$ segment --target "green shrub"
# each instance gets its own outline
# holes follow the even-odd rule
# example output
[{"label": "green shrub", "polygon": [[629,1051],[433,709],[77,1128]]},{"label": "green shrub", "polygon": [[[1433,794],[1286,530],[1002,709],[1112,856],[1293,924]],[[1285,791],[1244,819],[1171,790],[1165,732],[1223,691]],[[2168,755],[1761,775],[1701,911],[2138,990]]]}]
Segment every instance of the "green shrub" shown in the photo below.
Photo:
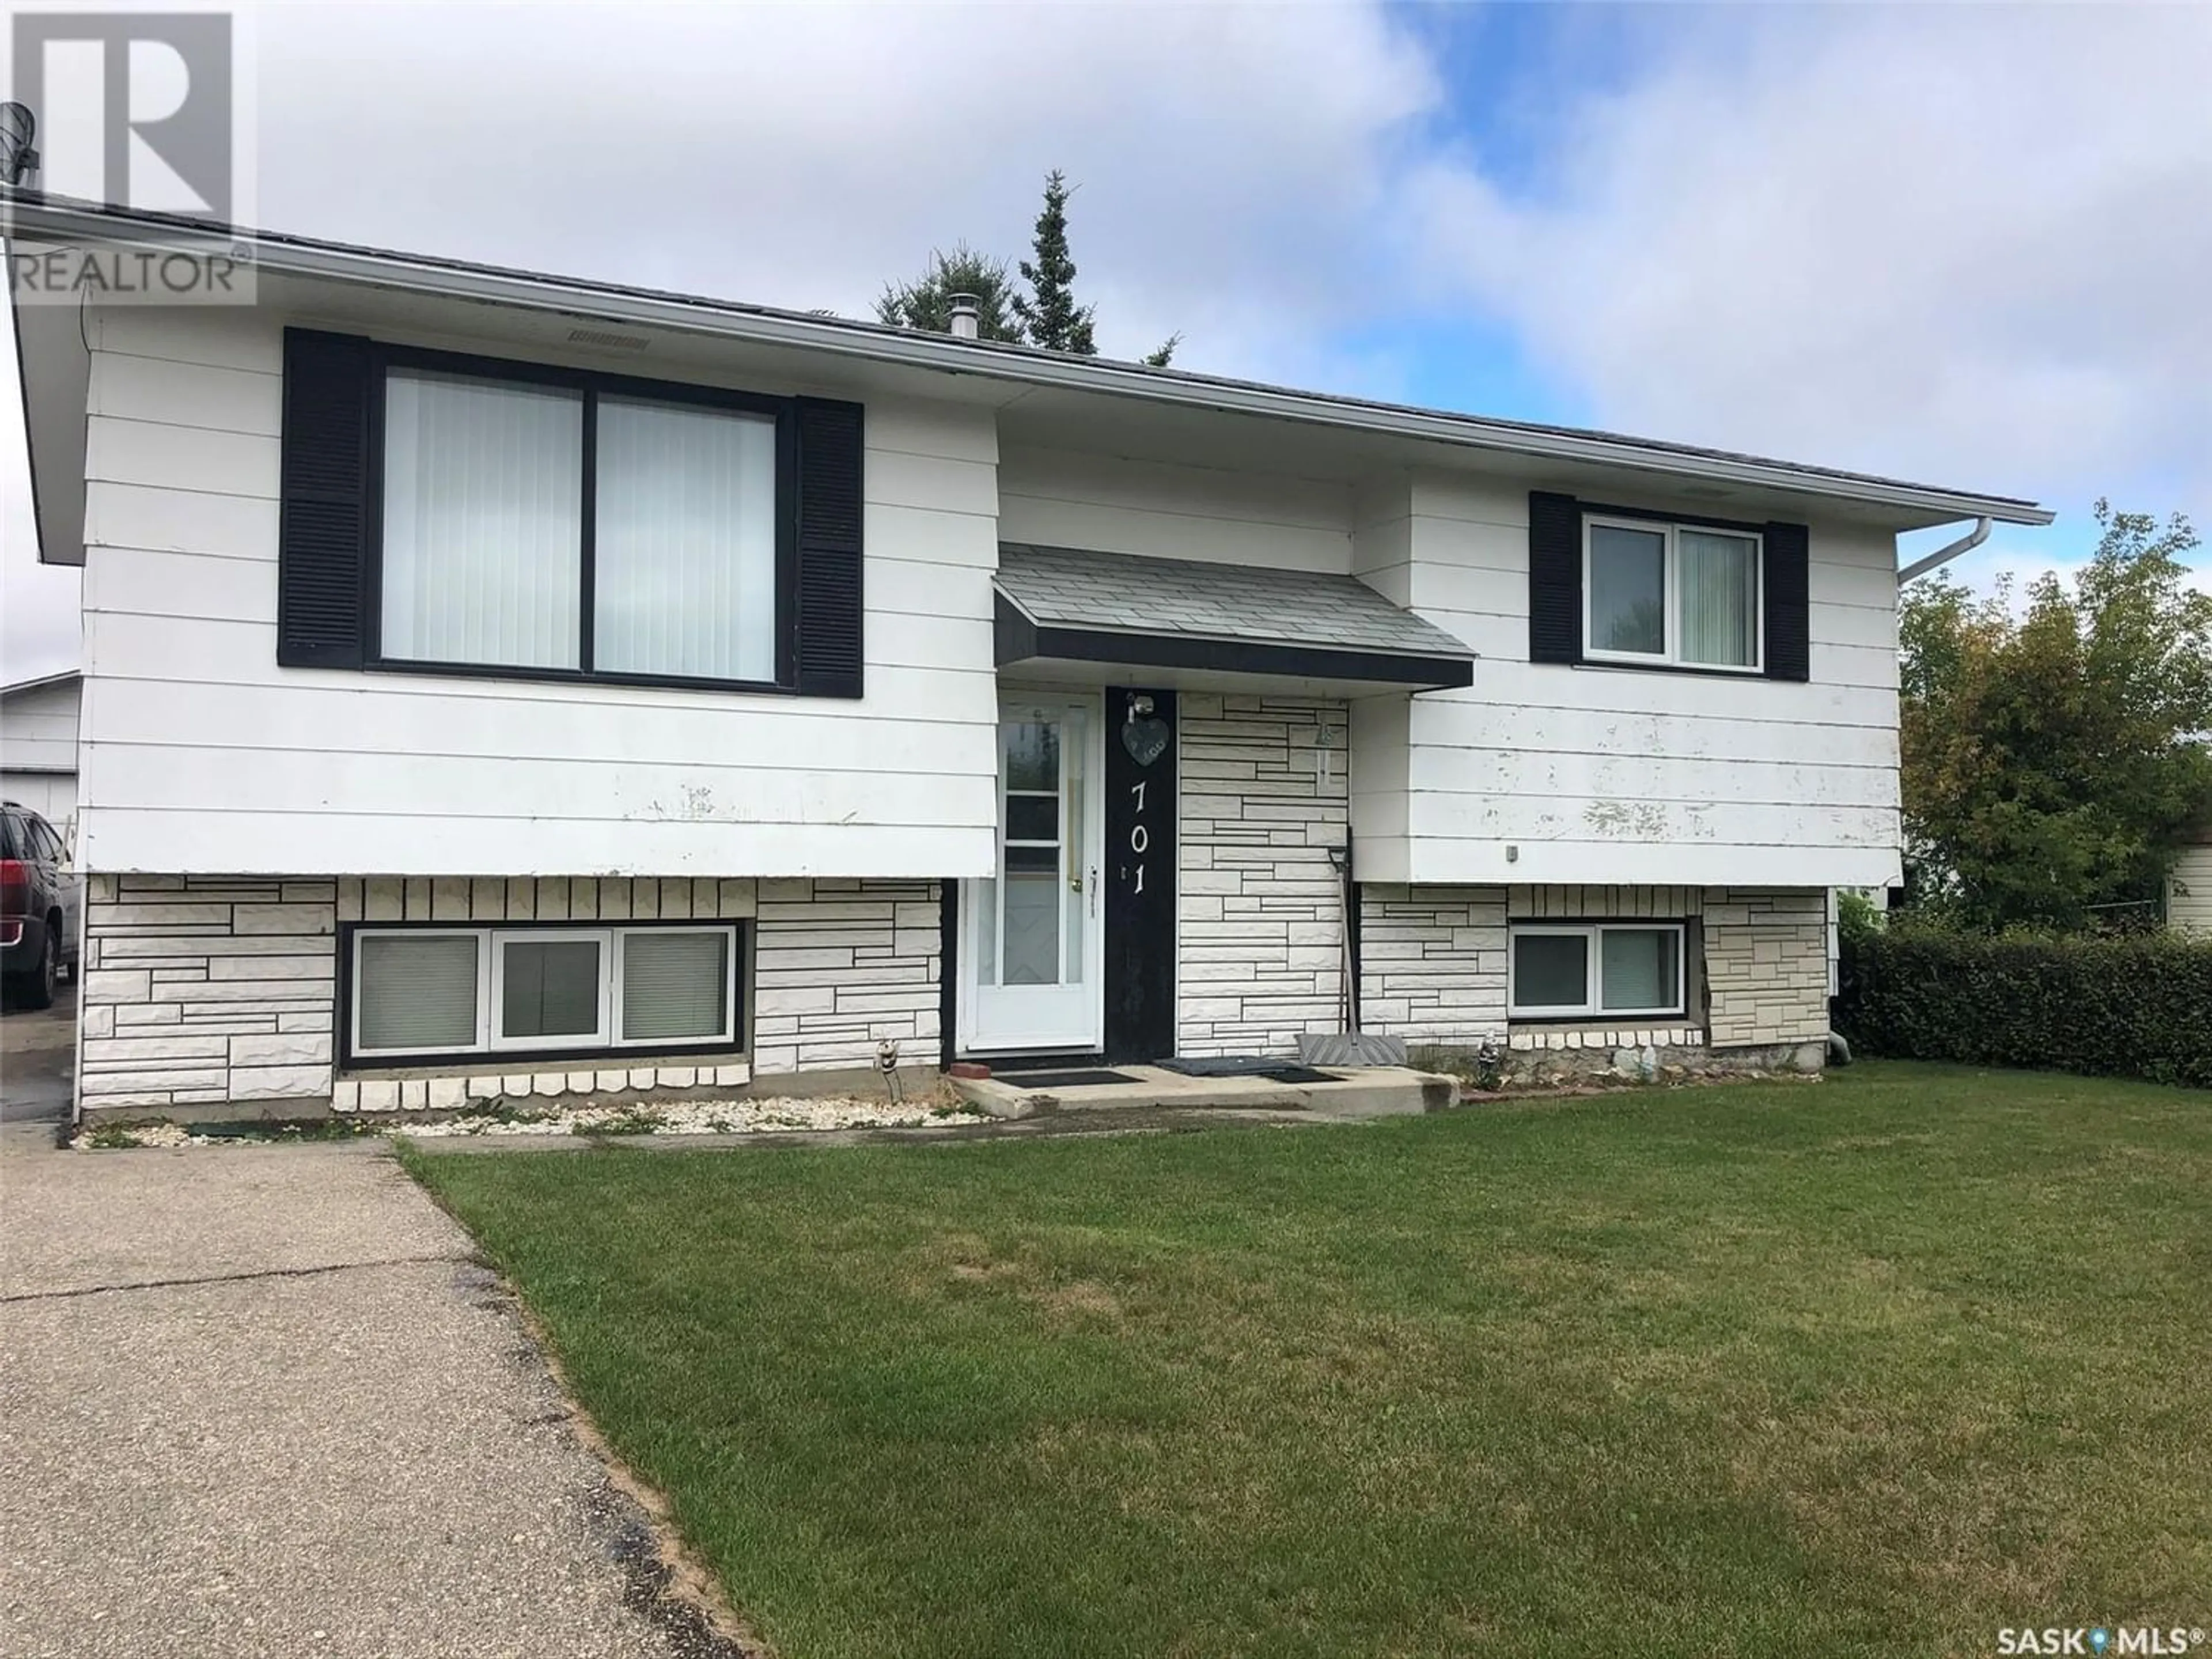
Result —
[{"label": "green shrub", "polygon": [[1837,1027],[1869,1054],[2142,1078],[2212,1089],[2212,941],[2189,942],[2172,934],[2090,938],[1991,938],[1897,924],[1886,930],[1844,936]]},{"label": "green shrub", "polygon": [[1836,890],[1837,915],[1840,939],[1854,943],[1879,933],[1884,924],[1884,915],[1865,892],[1850,889],[1839,889]]}]

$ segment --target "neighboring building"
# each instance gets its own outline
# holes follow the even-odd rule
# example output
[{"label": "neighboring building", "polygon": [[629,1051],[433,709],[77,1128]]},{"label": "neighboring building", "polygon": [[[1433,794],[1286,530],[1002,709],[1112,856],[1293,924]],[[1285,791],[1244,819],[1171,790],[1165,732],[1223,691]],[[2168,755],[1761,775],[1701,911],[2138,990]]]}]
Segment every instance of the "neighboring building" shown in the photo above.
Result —
[{"label": "neighboring building", "polygon": [[82,675],[71,671],[0,687],[0,798],[33,809],[66,837],[70,836],[77,800],[77,746]]},{"label": "neighboring building", "polygon": [[[1899,879],[1895,535],[1967,517],[2046,523],[2033,504],[1627,438],[1441,414],[702,300],[277,237],[260,243],[258,307],[17,308],[46,557],[86,563],[82,862],[90,873],[81,1090],[93,1111],[258,1100],[368,1108],[453,1104],[468,1095],[715,1085],[871,1066],[886,1041],[909,1063],[1034,1054],[1129,1059],[1285,1052],[1356,1017],[1367,1031],[1560,1058],[1633,1045],[1744,1061],[1820,1061],[1827,889]],[[17,212],[33,251],[127,237],[131,219],[51,203]]]},{"label": "neighboring building", "polygon": [[2212,837],[2183,850],[2167,878],[2165,891],[2165,913],[2167,924],[2177,930],[2212,938]]}]

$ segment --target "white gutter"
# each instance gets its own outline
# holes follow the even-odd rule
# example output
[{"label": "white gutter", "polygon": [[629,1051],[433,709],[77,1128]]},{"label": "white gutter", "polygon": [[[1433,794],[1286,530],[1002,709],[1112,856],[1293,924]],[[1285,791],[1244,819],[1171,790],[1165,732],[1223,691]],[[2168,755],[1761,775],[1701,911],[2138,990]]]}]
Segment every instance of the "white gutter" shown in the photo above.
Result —
[{"label": "white gutter", "polygon": [[1897,579],[1900,586],[1929,572],[1982,544],[1992,532],[1992,517],[1981,516],[1972,532],[1899,570]]},{"label": "white gutter", "polygon": [[[1775,489],[1929,514],[1940,519],[1986,516],[2022,525],[2048,525],[2054,514],[2033,503],[1604,434],[1579,432],[1306,392],[1252,383],[754,307],[312,240],[240,231],[258,269],[346,283],[605,319],[1036,386],[1101,393],[1579,464],[1619,467],[1743,488]],[[193,227],[0,190],[0,209],[18,237],[126,244]]]}]

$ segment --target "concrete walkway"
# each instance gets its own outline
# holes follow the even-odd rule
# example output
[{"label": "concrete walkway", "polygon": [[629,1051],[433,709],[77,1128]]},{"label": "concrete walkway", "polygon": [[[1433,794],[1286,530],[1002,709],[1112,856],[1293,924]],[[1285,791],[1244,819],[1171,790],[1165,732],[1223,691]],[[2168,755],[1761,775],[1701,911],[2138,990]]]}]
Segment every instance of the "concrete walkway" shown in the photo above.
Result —
[{"label": "concrete walkway", "polygon": [[650,1528],[580,1440],[509,1297],[471,1259],[468,1241],[374,1144],[76,1153],[28,1149],[15,1140],[0,1166],[0,1650],[17,1659],[344,1656],[605,1656],[608,1659],[696,1659],[732,1652],[686,1607],[667,1598]]}]

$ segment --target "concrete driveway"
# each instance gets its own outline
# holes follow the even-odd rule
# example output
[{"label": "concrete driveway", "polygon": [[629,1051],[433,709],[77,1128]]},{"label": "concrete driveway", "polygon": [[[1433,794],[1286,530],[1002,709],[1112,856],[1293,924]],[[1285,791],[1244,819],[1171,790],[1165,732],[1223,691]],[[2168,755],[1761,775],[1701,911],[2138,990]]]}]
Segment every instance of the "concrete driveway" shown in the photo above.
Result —
[{"label": "concrete driveway", "polygon": [[9,1007],[0,1013],[0,1125],[9,1126],[4,1141],[12,1145],[52,1138],[17,1129],[15,1126],[40,1123],[57,1128],[69,1115],[72,1097],[76,1022],[76,985],[66,981],[58,989],[54,1005],[47,1010],[33,1011]]},{"label": "concrete driveway", "polygon": [[735,1653],[688,1605],[670,1597],[652,1528],[582,1442],[510,1298],[473,1261],[466,1238],[374,1143],[93,1152],[29,1149],[16,1138],[0,1163],[0,1651],[21,1659],[143,1659],[143,1656],[582,1656],[651,1659]]}]

